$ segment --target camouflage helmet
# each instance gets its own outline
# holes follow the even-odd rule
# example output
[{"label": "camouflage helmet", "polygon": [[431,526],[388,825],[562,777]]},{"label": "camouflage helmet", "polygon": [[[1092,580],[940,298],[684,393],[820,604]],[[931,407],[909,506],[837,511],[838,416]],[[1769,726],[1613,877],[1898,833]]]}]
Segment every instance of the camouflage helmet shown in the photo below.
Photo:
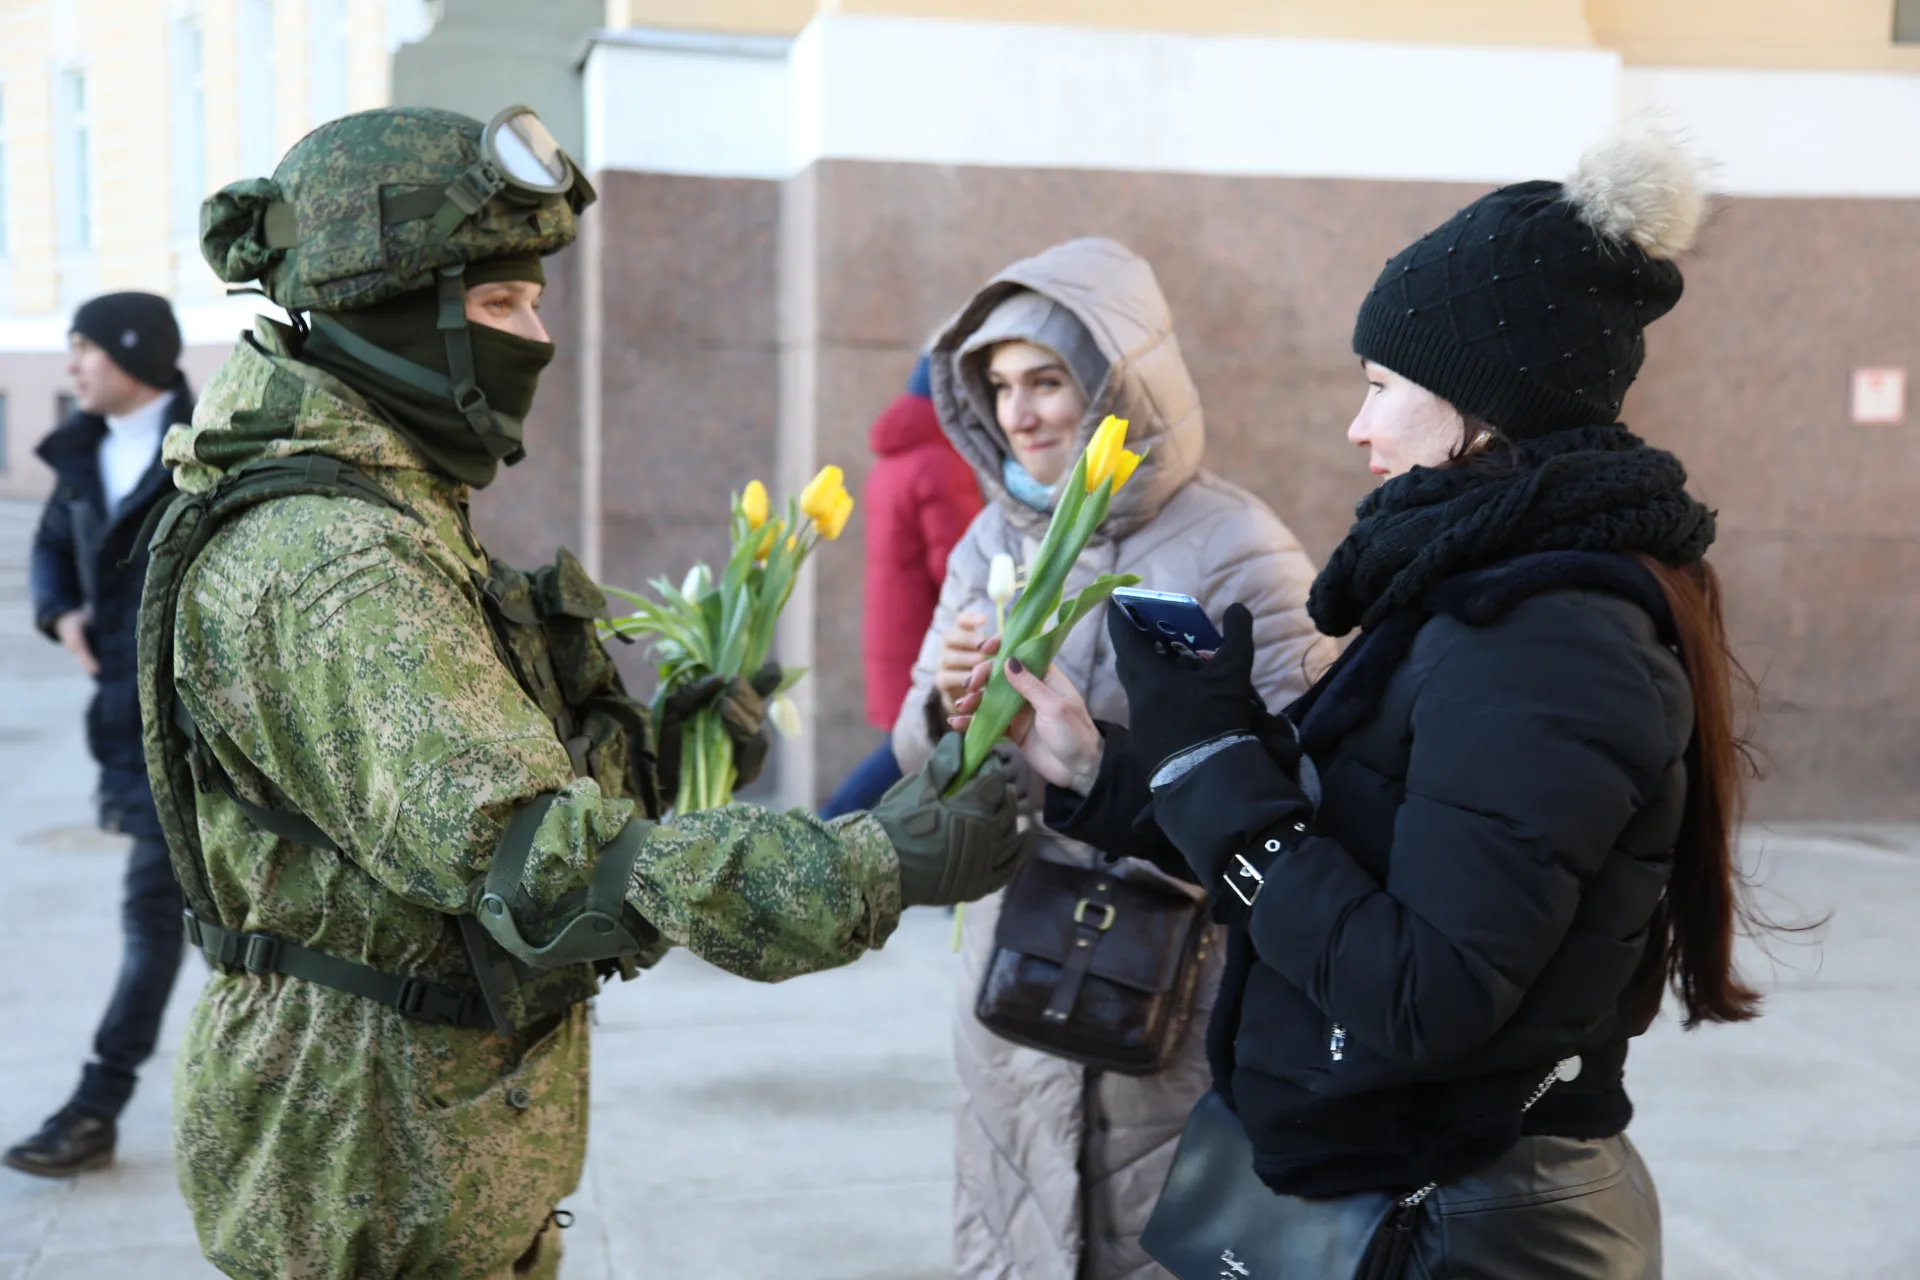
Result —
[{"label": "camouflage helmet", "polygon": [[316,128],[287,152],[272,177],[233,182],[204,201],[201,212],[201,251],[216,275],[230,284],[258,281],[266,295],[286,310],[350,311],[434,284],[445,269],[497,257],[552,254],[574,241],[578,215],[596,198],[591,185],[526,106],[503,110],[489,125],[455,112],[423,107],[390,107],[349,115]]}]

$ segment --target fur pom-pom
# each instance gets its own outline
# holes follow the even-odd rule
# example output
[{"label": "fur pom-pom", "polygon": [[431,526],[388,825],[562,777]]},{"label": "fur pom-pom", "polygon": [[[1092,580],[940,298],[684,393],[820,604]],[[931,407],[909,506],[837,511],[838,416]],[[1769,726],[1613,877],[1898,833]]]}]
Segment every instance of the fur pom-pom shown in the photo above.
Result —
[{"label": "fur pom-pom", "polygon": [[1584,221],[1604,238],[1636,245],[1653,259],[1672,259],[1691,247],[1707,213],[1708,201],[1699,166],[1673,134],[1645,121],[1627,125],[1586,151],[1566,185],[1566,197]]}]

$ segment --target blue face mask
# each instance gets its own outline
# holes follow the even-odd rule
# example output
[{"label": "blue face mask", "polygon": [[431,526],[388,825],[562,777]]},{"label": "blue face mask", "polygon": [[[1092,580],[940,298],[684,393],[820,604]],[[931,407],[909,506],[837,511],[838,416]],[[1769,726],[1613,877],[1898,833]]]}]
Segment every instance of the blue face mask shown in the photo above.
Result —
[{"label": "blue face mask", "polygon": [[1054,494],[1051,486],[1041,484],[1010,455],[1003,455],[1002,476],[1003,485],[1015,499],[1041,513],[1050,513],[1054,504]]}]

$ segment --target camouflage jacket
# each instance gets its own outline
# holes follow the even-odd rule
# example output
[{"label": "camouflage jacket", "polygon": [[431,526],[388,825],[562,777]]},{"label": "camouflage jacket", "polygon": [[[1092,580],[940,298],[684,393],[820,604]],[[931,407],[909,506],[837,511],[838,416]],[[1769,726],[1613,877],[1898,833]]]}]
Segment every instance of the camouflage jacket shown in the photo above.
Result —
[{"label": "camouflage jacket", "polygon": [[[223,921],[391,972],[460,982],[467,969],[455,921],[516,809],[542,792],[559,792],[540,829],[522,883],[533,903],[548,905],[588,882],[597,852],[626,824],[633,806],[576,777],[552,727],[496,656],[473,577],[488,565],[464,518],[465,490],[428,469],[350,389],[285,355],[285,331],[265,321],[209,384],[192,424],[169,433],[164,450],[183,490],[198,491],[244,460],[319,451],[353,463],[419,517],[349,498],[291,496],[247,510],[218,532],[183,580],[176,631],[176,685],[216,757],[248,800],[305,813],[337,842],[341,855],[281,840],[255,829],[222,794],[197,797],[210,886]],[[550,1209],[577,1185],[586,1145],[588,1052],[585,1007],[576,1005],[538,1042],[422,1023],[367,1000],[291,978],[214,974],[195,1012],[175,1071],[176,1159],[205,1253],[233,1276],[472,1277],[505,1268],[533,1239]],[[885,941],[899,918],[899,865],[879,824],[864,814],[834,822],[735,806],[672,820],[648,837],[626,898],[667,939],[740,976],[771,981],[843,964]]]}]

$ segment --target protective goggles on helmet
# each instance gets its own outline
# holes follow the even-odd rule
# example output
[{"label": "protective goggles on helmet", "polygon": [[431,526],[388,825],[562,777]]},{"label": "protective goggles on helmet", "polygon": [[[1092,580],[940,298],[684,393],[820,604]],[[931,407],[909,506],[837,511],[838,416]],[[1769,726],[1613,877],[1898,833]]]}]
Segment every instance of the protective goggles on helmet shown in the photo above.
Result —
[{"label": "protective goggles on helmet", "polygon": [[530,107],[514,105],[497,114],[482,133],[480,158],[446,187],[381,194],[382,221],[388,225],[433,218],[433,233],[441,238],[451,234],[466,218],[476,215],[491,201],[502,199],[530,205],[565,194],[578,212],[594,201],[596,193],[568,155]]},{"label": "protective goggles on helmet", "polygon": [[572,161],[533,111],[522,104],[507,108],[493,118],[483,134],[482,155],[492,163],[506,185],[539,195],[559,194],[569,189],[575,181],[575,168]]}]

